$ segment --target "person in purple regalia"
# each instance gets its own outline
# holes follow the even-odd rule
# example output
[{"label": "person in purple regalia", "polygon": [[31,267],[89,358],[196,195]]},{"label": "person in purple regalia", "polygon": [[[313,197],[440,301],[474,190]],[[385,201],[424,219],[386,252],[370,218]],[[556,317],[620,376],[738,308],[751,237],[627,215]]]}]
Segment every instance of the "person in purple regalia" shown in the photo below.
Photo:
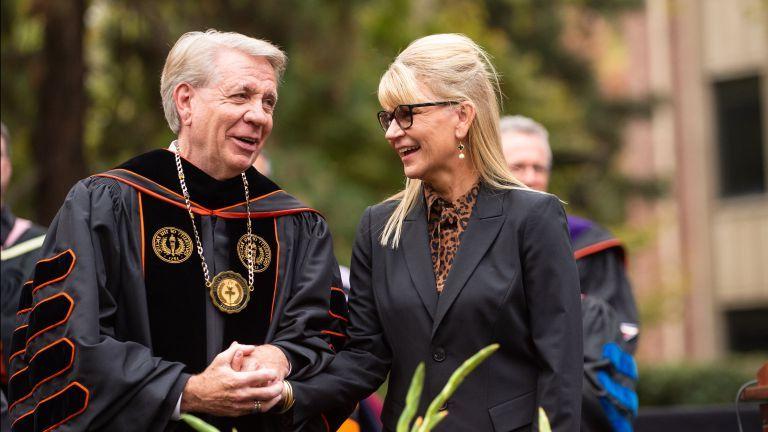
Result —
[{"label": "person in purple regalia", "polygon": [[[631,430],[628,419],[636,416],[637,400],[633,390],[624,401],[624,415],[612,415],[612,409],[600,404],[598,398],[592,398],[589,388],[596,388],[601,395],[605,393],[603,386],[589,384],[599,380],[595,371],[603,368],[605,355],[604,350],[607,341],[617,341],[616,345],[630,358],[636,350],[639,333],[638,313],[631,287],[626,271],[626,254],[624,246],[613,234],[596,223],[583,217],[568,215],[567,219],[573,248],[578,268],[583,305],[585,364],[585,391],[582,406],[582,430]],[[510,169],[517,178],[532,189],[547,191],[552,163],[552,154],[546,129],[534,120],[519,115],[502,117],[500,125],[504,155]],[[619,380],[631,390],[637,377],[633,361],[627,378],[617,374]],[[600,365],[591,370],[590,365]],[[622,388],[619,393],[628,394]],[[613,404],[621,407],[621,401]]]}]

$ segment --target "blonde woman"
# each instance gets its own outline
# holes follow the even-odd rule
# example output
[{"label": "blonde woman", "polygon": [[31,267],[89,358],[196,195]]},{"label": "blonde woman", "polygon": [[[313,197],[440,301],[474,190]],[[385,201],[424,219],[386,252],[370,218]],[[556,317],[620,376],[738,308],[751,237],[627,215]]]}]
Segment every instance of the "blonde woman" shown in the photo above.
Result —
[{"label": "blonde woman", "polygon": [[498,125],[499,113],[497,74],[484,51],[469,38],[455,34],[430,35],[412,42],[395,60],[380,80],[378,94],[383,110],[377,115],[389,145],[400,156],[407,179],[404,191],[366,210],[359,225],[352,258],[349,341],[324,373],[308,381],[293,383],[295,402],[293,416],[297,420],[365,398],[391,374],[382,419],[385,430],[393,430],[403,407],[411,377],[419,361],[426,364],[425,385],[419,412],[423,412],[454,371],[467,358],[489,343],[500,343],[501,349],[469,376],[443,408],[451,412],[436,430],[446,431],[511,431],[531,429],[538,405],[546,409],[555,431],[578,431],[582,377],[582,356],[579,284],[562,206],[555,196],[526,189],[507,169],[501,149]]}]

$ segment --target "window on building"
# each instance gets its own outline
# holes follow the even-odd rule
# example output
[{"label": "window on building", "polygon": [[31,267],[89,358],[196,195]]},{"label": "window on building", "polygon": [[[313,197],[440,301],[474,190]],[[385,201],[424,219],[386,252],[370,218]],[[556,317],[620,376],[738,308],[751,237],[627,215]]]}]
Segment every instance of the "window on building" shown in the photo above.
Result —
[{"label": "window on building", "polygon": [[716,82],[714,86],[718,133],[720,184],[720,196],[729,197],[766,192],[764,145],[764,130],[759,76],[740,79]]},{"label": "window on building", "polygon": [[761,308],[737,309],[726,311],[726,320],[729,348],[731,352],[768,351],[768,307]]}]

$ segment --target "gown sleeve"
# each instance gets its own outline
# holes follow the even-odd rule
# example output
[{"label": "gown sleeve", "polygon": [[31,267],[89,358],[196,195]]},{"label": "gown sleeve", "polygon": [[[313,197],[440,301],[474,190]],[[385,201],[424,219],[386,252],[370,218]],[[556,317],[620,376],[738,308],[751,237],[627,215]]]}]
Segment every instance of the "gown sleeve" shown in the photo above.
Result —
[{"label": "gown sleeve", "polygon": [[[293,410],[294,420],[299,420],[346,406],[349,414],[354,407],[349,401],[358,401],[367,397],[383,383],[391,365],[392,352],[381,325],[373,293],[372,278],[371,245],[374,240],[370,226],[370,207],[364,214],[360,222],[353,249],[351,265],[351,285],[355,288],[350,291],[349,304],[350,317],[348,331],[349,339],[343,350],[337,354],[330,365],[322,373],[308,380],[292,381],[296,402]],[[339,425],[330,424],[331,429]]]},{"label": "gown sleeve", "polygon": [[618,252],[612,248],[604,251],[581,258],[577,261],[579,270],[582,293],[605,301],[615,310],[620,324],[626,347],[630,353],[634,353],[638,342],[639,324],[638,313],[631,286],[622,260]]},{"label": "gown sleeve", "polygon": [[[116,315],[121,296],[132,292],[131,285],[143,284],[139,247],[131,223],[134,211],[121,196],[118,186],[91,177],[76,184],[70,192],[49,230],[42,252],[42,258],[36,265],[33,280],[23,286],[13,343],[9,389],[10,413],[14,431],[72,430],[157,431],[165,429],[189,376],[182,372],[184,365],[153,357],[150,349],[142,344],[121,340],[115,329]],[[139,312],[132,317],[134,326],[147,325],[148,319]]]},{"label": "gown sleeve", "polygon": [[[288,378],[292,381],[310,379],[328,366],[334,357],[334,353],[342,348],[347,340],[346,329],[348,318],[347,300],[343,290],[338,264],[333,253],[332,239],[327,224],[323,218],[313,213],[304,213],[287,220],[284,232],[292,241],[284,243],[291,245],[290,253],[285,254],[285,269],[282,275],[285,279],[286,295],[282,308],[275,312],[280,319],[274,338],[268,342],[282,349],[291,364],[291,371]],[[341,424],[351,413],[353,407],[341,406],[313,412],[311,415],[298,419],[286,414],[286,421],[291,425],[290,430],[300,430],[304,432],[326,431],[334,425]]]},{"label": "gown sleeve", "polygon": [[292,219],[287,229],[291,230],[292,245],[293,249],[286,255],[286,267],[285,274],[287,295],[282,307],[276,314],[280,319],[274,337],[270,343],[282,349],[291,363],[291,378],[299,379],[316,374],[330,362],[336,349],[340,349],[346,339],[345,326],[347,320],[346,301],[342,290],[338,264],[333,253],[332,239],[327,224],[323,218],[313,213],[304,213]]}]

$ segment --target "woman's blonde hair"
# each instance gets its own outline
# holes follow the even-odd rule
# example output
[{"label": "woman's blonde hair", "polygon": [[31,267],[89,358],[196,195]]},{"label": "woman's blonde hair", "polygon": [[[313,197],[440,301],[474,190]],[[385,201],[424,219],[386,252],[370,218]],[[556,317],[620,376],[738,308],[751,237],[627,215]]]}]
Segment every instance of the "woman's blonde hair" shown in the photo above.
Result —
[{"label": "woman's blonde hair", "polygon": [[[482,182],[489,187],[497,189],[526,188],[509,170],[502,153],[499,128],[499,120],[501,92],[497,73],[486,52],[471,39],[461,34],[435,34],[417,39],[401,52],[381,78],[378,90],[379,103],[387,110],[401,104],[429,102],[418,86],[423,85],[441,101],[470,102],[475,106],[476,115],[464,142]],[[405,217],[414,207],[422,192],[422,181],[415,179],[406,179],[405,189],[386,200],[399,200],[397,207],[389,218],[380,236],[380,243],[384,246],[398,247]]]}]

